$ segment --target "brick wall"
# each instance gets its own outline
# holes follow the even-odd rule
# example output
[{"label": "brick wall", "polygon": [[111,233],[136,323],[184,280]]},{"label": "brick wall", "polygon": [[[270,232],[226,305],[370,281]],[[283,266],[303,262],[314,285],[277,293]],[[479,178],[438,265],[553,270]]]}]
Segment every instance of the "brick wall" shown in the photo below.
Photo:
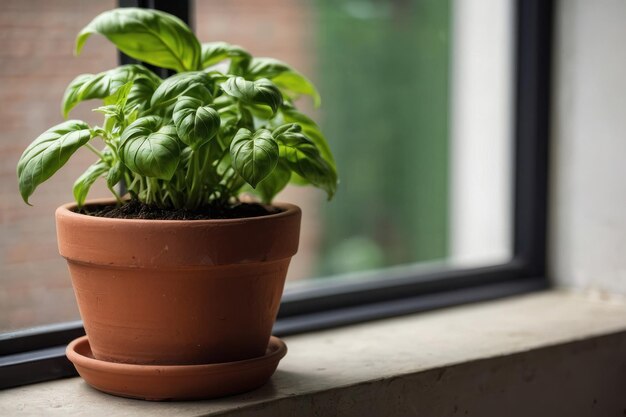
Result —
[{"label": "brick wall", "polygon": [[[16,163],[23,150],[37,135],[50,126],[61,122],[60,103],[65,87],[77,74],[99,72],[117,65],[117,56],[113,47],[98,35],[89,40],[81,56],[77,58],[72,55],[75,34],[96,14],[116,6],[116,1],[88,0],[3,0],[0,16],[0,127],[0,262],[0,331],[79,318],[65,264],[58,255],[53,214],[58,205],[72,200],[71,187],[74,180],[95,158],[87,151],[80,150],[76,158],[37,190],[31,201],[34,207],[28,207],[20,200],[15,174]],[[311,74],[313,64],[310,59],[312,16],[306,2],[276,0],[260,2],[252,0],[222,1],[198,0],[196,6],[197,19],[196,28],[200,41],[223,40],[240,44],[258,55],[272,56],[289,62],[307,74]],[[289,279],[299,279],[308,276],[318,239],[317,206],[322,194],[311,190],[294,188],[284,193],[279,199],[293,201],[306,208],[300,255],[294,260]],[[74,110],[71,116],[97,124],[101,118],[90,111],[90,102]],[[92,197],[108,195],[103,186],[95,186]]]},{"label": "brick wall", "polygon": [[[33,208],[26,206],[19,197],[15,172],[16,163],[24,148],[47,127],[61,122],[60,103],[66,85],[79,73],[100,71],[116,64],[116,52],[102,39],[93,39],[79,59],[72,56],[74,36],[91,17],[113,6],[115,1],[92,1],[70,0],[55,1],[37,0],[3,0],[0,16],[0,100],[2,106],[0,113],[0,240],[0,331],[56,321],[76,319],[78,315],[65,264],[57,252],[53,213],[57,206],[72,199],[71,186],[74,180],[94,158],[87,152],[80,152],[79,157],[38,190],[32,199]],[[81,106],[71,116],[95,122],[98,118],[85,106]]]}]

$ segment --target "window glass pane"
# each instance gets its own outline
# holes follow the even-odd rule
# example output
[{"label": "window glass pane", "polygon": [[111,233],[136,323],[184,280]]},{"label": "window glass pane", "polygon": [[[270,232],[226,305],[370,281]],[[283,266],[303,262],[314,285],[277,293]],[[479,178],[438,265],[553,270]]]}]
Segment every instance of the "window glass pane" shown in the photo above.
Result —
[{"label": "window glass pane", "polygon": [[[284,60],[311,78],[319,87],[324,104],[317,110],[304,98],[298,105],[319,121],[336,156],[341,182],[335,200],[326,203],[323,193],[310,188],[290,187],[277,198],[299,204],[304,210],[300,252],[293,260],[289,275],[290,282],[327,282],[319,277],[373,276],[388,268],[412,268],[444,262],[462,266],[505,262],[511,255],[511,105],[512,1],[490,0],[229,0],[198,0],[194,2],[196,30],[201,41],[222,40],[242,45],[258,56],[269,56]],[[0,246],[0,332],[79,318],[64,260],[58,255],[53,213],[57,206],[72,199],[71,183],[94,159],[85,149],[32,197],[33,208],[23,205],[16,188],[15,165],[23,149],[46,128],[62,121],[59,109],[65,87],[77,74],[99,72],[118,65],[116,51],[103,37],[93,36],[80,58],[72,55],[74,36],[89,20],[102,11],[115,7],[116,1],[80,1],[11,0],[4,2],[0,22],[0,36],[4,46],[0,52],[1,111]],[[73,111],[72,117],[99,123],[88,102]],[[90,197],[109,196],[102,184],[97,183]]]},{"label": "window glass pane", "polygon": [[[77,74],[98,72],[117,65],[117,52],[104,40],[95,36],[79,58],[73,56],[74,37],[90,19],[102,11],[115,7],[116,1],[94,1],[72,0],[57,1],[35,0],[3,1],[0,16],[0,37],[2,44],[0,51],[0,124],[2,128],[0,135],[0,332],[49,323],[78,319],[78,312],[65,262],[58,254],[53,211],[61,204],[72,200],[72,183],[95,158],[88,152],[79,153],[78,157],[37,190],[31,201],[33,207],[26,206],[20,198],[15,171],[18,158],[29,143],[47,128],[61,122],[60,104],[66,86]],[[86,106],[75,109],[71,117],[94,121],[101,119]],[[94,189],[94,197],[108,195],[101,189]]]},{"label": "window glass pane", "polygon": [[291,282],[312,278],[338,276],[366,277],[358,271],[376,271],[391,267],[418,267],[435,262],[463,266],[506,262],[511,256],[510,236],[512,69],[512,1],[490,0],[334,0],[257,2],[253,0],[219,1],[197,0],[196,5],[196,29],[202,41],[221,40],[239,44],[259,56],[271,56],[288,62],[312,78],[322,93],[322,107],[316,111],[305,98],[298,103],[321,124],[336,157],[341,182],[335,199],[327,204],[323,193],[307,188],[290,187],[277,198],[298,203],[304,211],[300,251],[292,262],[289,275]]}]

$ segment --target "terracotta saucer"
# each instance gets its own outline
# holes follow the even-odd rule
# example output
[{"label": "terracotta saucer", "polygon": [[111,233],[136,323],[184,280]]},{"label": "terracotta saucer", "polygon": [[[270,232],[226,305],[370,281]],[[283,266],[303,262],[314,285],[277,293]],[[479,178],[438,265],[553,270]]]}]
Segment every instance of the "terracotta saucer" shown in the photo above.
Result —
[{"label": "terracotta saucer", "polygon": [[279,362],[287,352],[286,343],[272,335],[265,356],[241,361],[200,365],[182,365],[178,366],[164,365],[138,365],[109,362],[98,360],[93,357],[87,337],[83,336],[71,342],[66,349],[66,355],[75,366],[81,377],[91,386],[101,391],[118,396],[156,401],[173,400],[206,399],[236,394],[252,390],[266,383],[275,371]]}]

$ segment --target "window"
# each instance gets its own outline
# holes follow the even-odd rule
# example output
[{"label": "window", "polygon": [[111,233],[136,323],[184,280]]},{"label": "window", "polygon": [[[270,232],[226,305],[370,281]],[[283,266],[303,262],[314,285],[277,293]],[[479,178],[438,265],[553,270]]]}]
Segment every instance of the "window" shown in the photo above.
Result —
[{"label": "window", "polygon": [[[272,55],[294,64],[317,83],[325,101],[317,116],[334,149],[343,181],[336,200],[327,205],[320,194],[308,189],[291,188],[282,196],[305,208],[301,251],[294,261],[274,333],[282,335],[546,288],[545,239],[551,21],[551,2],[531,1],[504,2],[417,0],[359,1],[275,1],[261,5],[253,1],[146,2],[121,1],[122,4],[161,8],[189,19],[191,9],[200,40],[224,40],[244,45],[256,55]],[[14,166],[10,158],[2,165],[5,202],[19,207],[2,207],[3,255],[0,299],[3,310],[13,303],[14,311],[4,310],[0,318],[0,386],[6,387],[72,374],[74,370],[63,357],[64,345],[83,331],[79,322],[61,322],[78,318],[62,259],[57,259],[52,214],[62,192],[70,200],[69,183],[77,172],[67,170],[58,183],[46,186],[54,201],[50,207],[35,199],[36,211],[23,209],[12,184]],[[0,73],[18,89],[12,93],[19,100],[19,80],[46,64],[38,82],[48,86],[45,102],[37,103],[41,119],[21,121],[19,113],[11,119],[22,123],[3,144],[28,140],[49,124],[64,86],[78,71],[95,72],[114,66],[112,47],[92,48],[94,59],[62,60],[63,73],[56,74],[40,50],[28,44],[4,58]],[[3,14],[3,31],[18,37],[19,14],[27,10],[43,24],[48,17],[58,32],[71,41],[84,22],[114,4],[75,2],[64,3],[72,12],[71,25],[56,4],[38,8],[27,2],[11,5],[12,19]],[[8,232],[33,240],[20,244],[23,251],[51,257],[49,263],[9,263],[20,249]],[[31,285],[43,284],[20,300],[11,285]],[[36,311],[26,307],[28,299],[39,308],[38,317],[22,318],[19,311]],[[61,274],[58,282],[51,277],[42,282],[42,271]],[[19,156],[24,143],[6,150]],[[52,299],[54,281],[64,288]],[[41,323],[47,326],[22,330]]]},{"label": "window", "polygon": [[[47,128],[61,121],[60,100],[67,84],[80,72],[99,72],[102,68],[116,65],[117,58],[114,50],[106,47],[106,41],[97,38],[98,44],[86,52],[85,59],[73,59],[72,52],[73,36],[90,17],[115,6],[115,0],[100,2],[88,2],[72,1],[61,4],[24,2],[13,2],[6,7],[2,16],[1,30],[4,43],[1,54],[0,76],[3,87],[0,92],[5,106],[1,114],[4,127],[0,144],[2,151],[2,200],[0,207],[0,333],[28,327],[76,319],[78,315],[70,284],[67,280],[67,267],[59,257],[56,245],[55,228],[52,214],[61,201],[70,201],[72,197],[71,189],[73,181],[92,160],[90,152],[79,153],[80,161],[59,173],[33,200],[34,207],[26,207],[19,197],[15,175],[15,165],[25,146]],[[100,119],[85,106],[77,110],[76,117],[83,117],[95,121]],[[94,195],[106,195],[103,189]]]},{"label": "window", "polygon": [[[293,64],[312,77],[321,90],[324,104],[315,113],[329,139],[341,172],[339,190],[333,201],[327,205],[323,193],[307,188],[290,187],[279,199],[297,202],[305,211],[300,251],[292,262],[289,275],[289,287],[317,285],[328,280],[359,279],[390,267],[410,268],[425,262],[480,265],[504,262],[511,258],[510,230],[511,146],[513,3],[509,1],[458,2],[437,0],[341,1],[276,1],[262,4],[249,0],[229,2],[195,1],[195,24],[200,39],[221,39],[243,46],[259,56],[273,56]],[[299,105],[310,108],[311,102],[303,98]]]}]

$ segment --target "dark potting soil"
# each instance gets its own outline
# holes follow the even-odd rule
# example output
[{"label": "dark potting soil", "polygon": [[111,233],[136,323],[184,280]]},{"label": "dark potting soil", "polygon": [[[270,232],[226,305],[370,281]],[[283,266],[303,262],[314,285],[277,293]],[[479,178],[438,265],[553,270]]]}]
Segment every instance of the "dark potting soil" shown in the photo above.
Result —
[{"label": "dark potting soil", "polygon": [[257,217],[266,215],[279,213],[281,210],[277,208],[256,203],[239,203],[228,206],[224,206],[206,207],[198,210],[176,209],[163,209],[156,206],[145,204],[135,200],[132,200],[121,206],[114,205],[90,207],[87,206],[79,211],[80,213],[98,217],[112,218],[131,219],[172,220],[195,220],[228,219]]}]

